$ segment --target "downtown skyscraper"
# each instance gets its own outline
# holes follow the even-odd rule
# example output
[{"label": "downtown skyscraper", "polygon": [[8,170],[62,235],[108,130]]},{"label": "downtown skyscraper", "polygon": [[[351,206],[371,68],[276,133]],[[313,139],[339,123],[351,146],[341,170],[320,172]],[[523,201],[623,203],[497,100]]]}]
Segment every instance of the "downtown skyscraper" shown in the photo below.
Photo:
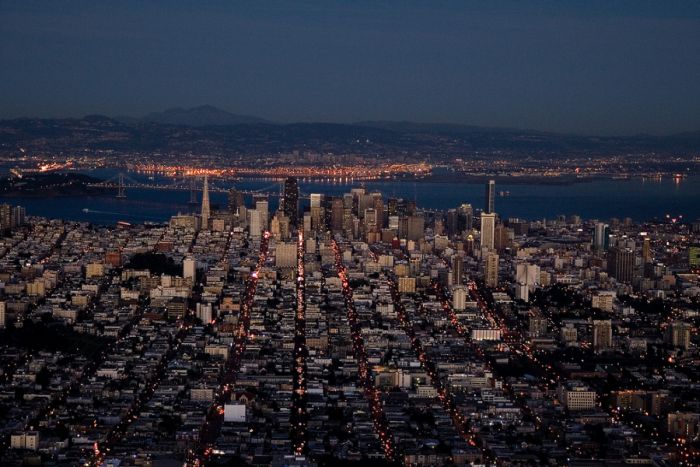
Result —
[{"label": "downtown skyscraper", "polygon": [[495,202],[496,190],[495,192],[496,187],[495,180],[489,180],[485,187],[485,198],[484,213],[490,214],[495,212]]}]

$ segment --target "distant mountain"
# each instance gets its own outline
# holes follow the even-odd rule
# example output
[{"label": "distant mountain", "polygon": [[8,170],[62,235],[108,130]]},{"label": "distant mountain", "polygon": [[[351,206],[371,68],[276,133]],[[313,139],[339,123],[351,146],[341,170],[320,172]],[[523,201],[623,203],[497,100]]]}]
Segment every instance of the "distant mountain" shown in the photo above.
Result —
[{"label": "distant mountain", "polygon": [[361,121],[353,123],[353,125],[374,128],[378,128],[398,132],[410,133],[453,134],[457,134],[461,135],[465,134],[484,133],[523,133],[544,135],[548,134],[547,132],[500,127],[488,127],[471,125],[448,123],[427,123],[408,121]]},{"label": "distant mountain", "polygon": [[[150,113],[144,117],[136,120],[164,124],[196,127],[213,126],[222,126],[246,124],[269,123],[269,122],[261,118],[253,116],[235,114],[210,105],[203,105],[198,107],[188,108],[173,108],[160,112],[156,112]],[[128,118],[120,119],[126,123],[131,123]]]},{"label": "distant mountain", "polygon": [[136,119],[110,118],[98,114],[76,119],[54,119],[24,118],[0,121],[0,155],[13,154],[21,148],[34,152],[50,153],[101,150],[124,152],[215,153],[246,155],[255,158],[261,155],[287,154],[293,151],[312,151],[324,154],[361,154],[365,155],[418,158],[430,157],[432,161],[449,160],[474,154],[497,154],[512,157],[567,157],[571,155],[631,155],[645,153],[672,154],[696,154],[700,147],[700,132],[663,136],[638,135],[626,137],[603,137],[560,134],[518,129],[480,127],[455,124],[378,121],[359,122],[354,124],[313,123],[275,124],[253,117],[235,115],[210,106],[204,106],[191,109],[173,109]]}]

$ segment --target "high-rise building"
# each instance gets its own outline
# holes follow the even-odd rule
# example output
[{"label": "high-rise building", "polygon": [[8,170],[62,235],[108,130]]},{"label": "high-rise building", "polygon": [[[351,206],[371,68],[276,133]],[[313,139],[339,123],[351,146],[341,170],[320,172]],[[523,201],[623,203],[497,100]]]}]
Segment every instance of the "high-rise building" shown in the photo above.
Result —
[{"label": "high-rise building", "polygon": [[325,231],[325,215],[324,208],[320,205],[316,206],[311,206],[310,210],[311,220],[311,227],[313,231],[317,232],[321,232]]},{"label": "high-rise building", "polygon": [[262,221],[260,213],[257,209],[252,209],[247,211],[249,231],[251,237],[259,239],[261,237],[263,228]]},{"label": "high-rise building", "polygon": [[493,250],[495,245],[495,213],[481,213],[481,248],[487,247],[489,250]]},{"label": "high-rise building", "polygon": [[611,320],[593,320],[593,347],[595,352],[602,352],[611,348],[612,346],[612,325]]},{"label": "high-rise building", "polygon": [[283,207],[282,209],[284,213],[289,219],[291,224],[296,227],[299,215],[298,211],[299,191],[297,180],[295,177],[288,177],[284,183],[284,190]]},{"label": "high-rise building", "polygon": [[23,206],[15,206],[12,211],[12,223],[13,227],[17,227],[22,225],[25,223],[26,211]]},{"label": "high-rise building", "polygon": [[196,260],[192,257],[187,257],[183,259],[183,278],[190,278],[194,280],[196,277]]},{"label": "high-rise building", "polygon": [[453,308],[457,311],[461,311],[465,309],[468,295],[467,288],[464,286],[457,286],[453,288],[453,298],[452,302]]},{"label": "high-rise building", "polygon": [[674,347],[687,350],[689,348],[691,336],[692,326],[688,323],[680,321],[673,321],[667,328],[664,337],[666,343]]},{"label": "high-rise building", "polygon": [[387,201],[387,212],[388,216],[397,216],[399,215],[398,210],[398,199],[396,198],[389,198]]},{"label": "high-rise building", "polygon": [[472,256],[474,255],[475,248],[474,244],[475,244],[474,238],[472,235],[468,235],[464,243],[464,250],[467,255]]},{"label": "high-rise building", "polygon": [[262,230],[267,230],[269,226],[269,204],[268,200],[266,196],[260,195],[262,196],[256,196],[255,205],[255,209],[259,212],[261,225]]},{"label": "high-rise building", "polygon": [[310,196],[310,206],[311,208],[316,207],[322,207],[323,194],[317,193],[312,193]]},{"label": "high-rise building", "polygon": [[345,211],[343,199],[341,198],[333,198],[331,205],[331,220],[330,224],[332,233],[342,233],[344,228],[344,211]]},{"label": "high-rise building", "polygon": [[634,251],[629,248],[624,248],[616,247],[610,249],[608,253],[608,273],[618,281],[626,283],[631,283],[634,277],[635,261]]},{"label": "high-rise building", "polygon": [[529,223],[524,220],[516,218],[508,218],[508,224],[511,229],[513,229],[514,235],[518,236],[527,235],[529,231]]},{"label": "high-rise building", "polygon": [[595,251],[600,252],[607,250],[609,245],[609,226],[606,224],[600,222],[595,224],[594,230],[593,241],[593,247]]},{"label": "high-rise building", "polygon": [[460,285],[463,280],[463,258],[461,254],[456,254],[452,256],[452,285]]},{"label": "high-rise building", "polygon": [[210,202],[209,198],[208,177],[209,176],[205,175],[204,179],[202,199],[201,210],[201,228],[205,230],[209,228],[209,221],[211,214]]},{"label": "high-rise building", "polygon": [[537,264],[523,263],[518,263],[516,266],[516,275],[515,280],[516,284],[526,285],[530,292],[534,291],[540,280],[540,268]]},{"label": "high-rise building", "polygon": [[421,215],[413,215],[407,217],[407,240],[412,240],[416,241],[422,239],[424,235],[424,217]]},{"label": "high-rise building", "polygon": [[228,193],[228,211],[234,214],[238,212],[239,208],[245,206],[245,201],[244,194],[234,188],[231,188]]},{"label": "high-rise building", "polygon": [[0,204],[0,230],[8,230],[12,228],[12,206],[8,204]]},{"label": "high-rise building", "polygon": [[688,249],[688,260],[690,268],[694,269],[696,268],[700,268],[700,244],[693,244]]},{"label": "high-rise building", "polygon": [[499,253],[511,246],[511,238],[513,235],[513,231],[501,224],[497,224],[494,230],[494,247]]},{"label": "high-rise building", "polygon": [[378,226],[377,223],[377,213],[375,209],[371,208],[367,208],[364,212],[364,216],[363,216],[366,229],[369,230],[376,230]]},{"label": "high-rise building", "polygon": [[385,211],[382,197],[381,193],[373,193],[373,207],[376,212],[376,222],[377,228],[382,229],[385,225],[384,216],[385,218]]},{"label": "high-rise building", "polygon": [[652,254],[651,250],[650,239],[648,235],[644,237],[642,245],[642,255],[643,263],[646,264],[651,262],[652,260]]},{"label": "high-rise building", "polygon": [[448,209],[446,216],[445,226],[447,234],[451,238],[455,236],[460,232],[459,225],[459,219],[460,215],[456,209]]},{"label": "high-rise building", "polygon": [[471,204],[465,203],[458,208],[458,212],[463,216],[461,222],[463,222],[463,225],[460,225],[460,230],[465,230],[470,231],[473,227],[473,208]]},{"label": "high-rise building", "polygon": [[495,180],[489,180],[486,185],[485,190],[485,202],[484,213],[490,214],[495,212],[495,205],[496,187]]},{"label": "high-rise building", "polygon": [[494,288],[498,286],[499,257],[497,253],[490,252],[486,256],[484,260],[484,280],[487,287]]}]

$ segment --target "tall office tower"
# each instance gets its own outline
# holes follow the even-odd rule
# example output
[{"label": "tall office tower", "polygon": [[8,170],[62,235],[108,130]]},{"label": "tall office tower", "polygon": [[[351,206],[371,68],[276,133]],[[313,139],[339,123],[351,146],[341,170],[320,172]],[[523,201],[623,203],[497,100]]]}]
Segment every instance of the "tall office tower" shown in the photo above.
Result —
[{"label": "tall office tower", "polygon": [[436,215],[434,221],[434,235],[437,236],[444,236],[445,234],[445,222],[441,215]]},{"label": "tall office tower", "polygon": [[296,226],[299,214],[298,213],[299,191],[297,180],[295,177],[288,177],[284,183],[284,191],[283,206],[282,210],[289,219],[291,224]]},{"label": "tall office tower", "polygon": [[234,188],[229,190],[227,197],[228,204],[228,208],[229,212],[235,214],[240,208],[245,206],[245,201],[244,194]]},{"label": "tall office tower", "polygon": [[256,209],[260,214],[260,218],[262,230],[267,230],[269,226],[269,204],[266,196],[262,195],[260,196],[256,196],[256,199],[255,203]]},{"label": "tall office tower", "polygon": [[496,187],[495,180],[489,180],[486,185],[485,190],[485,202],[484,213],[490,214],[495,212],[495,205]]},{"label": "tall office tower", "polygon": [[288,217],[281,212],[283,211],[278,211],[273,217],[270,223],[270,231],[273,237],[274,238],[279,241],[285,241],[289,239],[290,235],[290,223]]},{"label": "tall office tower", "polygon": [[406,215],[407,215],[411,216],[416,214],[417,210],[417,205],[415,200],[413,201],[405,201],[404,203]]},{"label": "tall office tower", "polygon": [[5,328],[6,326],[6,302],[2,301],[0,301],[0,328]]},{"label": "tall office tower", "polygon": [[599,253],[608,249],[609,243],[609,228],[607,224],[601,223],[600,222],[595,224],[594,230],[593,241],[593,249]]},{"label": "tall office tower", "polygon": [[399,225],[400,220],[399,216],[389,216],[388,219],[388,228],[391,229],[395,230],[398,235]]},{"label": "tall office tower", "polygon": [[474,253],[474,238],[472,235],[468,235],[466,241],[465,239],[464,248],[466,254],[472,256]]},{"label": "tall office tower", "polygon": [[493,250],[495,245],[495,213],[481,213],[481,246],[483,250],[484,246],[490,250]]},{"label": "tall office tower", "polygon": [[310,209],[311,222],[311,226],[312,230],[319,233],[325,231],[325,216],[323,207],[319,205],[320,206],[312,206]]},{"label": "tall office tower", "polygon": [[648,235],[646,235],[643,240],[642,249],[642,255],[643,263],[650,263],[652,260],[652,255],[651,250],[650,239]]},{"label": "tall office tower", "polygon": [[251,238],[260,238],[262,234],[263,227],[262,226],[262,217],[260,212],[256,209],[251,209],[247,211],[249,231]]},{"label": "tall office tower", "polygon": [[540,268],[537,264],[523,263],[518,263],[516,266],[516,273],[515,282],[518,284],[522,284],[527,286],[530,292],[534,291],[540,280]]},{"label": "tall office tower", "polygon": [[193,257],[189,257],[189,256],[183,259],[183,278],[190,278],[194,280],[196,277],[196,261]]},{"label": "tall office tower", "polygon": [[365,194],[366,190],[362,186],[357,188],[352,188],[350,192],[352,196],[353,200],[352,209],[353,207],[353,214],[359,218],[359,198]]},{"label": "tall office tower", "polygon": [[328,196],[324,196],[322,203],[324,219],[323,217],[324,230],[330,230],[331,226],[332,216],[332,204],[333,198]]},{"label": "tall office tower", "polygon": [[350,193],[346,193],[344,194],[343,195],[343,207],[347,209],[351,209],[352,211],[354,204],[354,196]]},{"label": "tall office tower", "polygon": [[272,218],[270,222],[270,232],[273,238],[278,241],[283,241],[281,233],[281,231],[279,219],[277,214],[275,214]]},{"label": "tall office tower", "polygon": [[460,230],[465,230],[470,231],[473,227],[473,208],[471,204],[465,203],[458,208],[458,210],[463,218],[464,219],[460,221],[465,224],[460,225]]},{"label": "tall office tower", "polygon": [[595,352],[602,352],[612,347],[612,327],[611,320],[593,320],[593,347]]},{"label": "tall office tower", "polygon": [[463,256],[460,254],[456,254],[452,256],[452,285],[458,285],[462,284],[463,278]]},{"label": "tall office tower", "polygon": [[447,235],[451,238],[455,236],[459,233],[459,212],[455,209],[449,209],[446,214],[445,221],[445,227]]},{"label": "tall office tower", "polygon": [[494,234],[494,247],[499,253],[511,246],[510,241],[511,237],[513,234],[512,230],[507,228],[504,225],[500,224],[495,227]]},{"label": "tall office tower", "polygon": [[689,348],[692,329],[692,325],[688,323],[680,321],[673,321],[667,328],[664,337],[665,342],[677,348],[681,348],[686,350]]},{"label": "tall office tower", "polygon": [[529,230],[529,224],[527,221],[516,218],[508,218],[508,226],[513,229],[514,235],[518,236],[527,235]]},{"label": "tall office tower", "polygon": [[344,207],[343,212],[343,231],[346,237],[353,238],[354,224],[354,219],[353,217],[352,208]]},{"label": "tall office tower", "polygon": [[285,239],[289,239],[291,235],[290,222],[289,218],[285,215],[280,215],[278,218],[279,227],[279,231],[281,238]]},{"label": "tall office tower", "polygon": [[700,268],[700,244],[695,244],[688,247],[688,258],[689,266],[693,269]]},{"label": "tall office tower", "polygon": [[338,197],[332,199],[331,206],[331,223],[330,221],[331,230],[334,234],[337,233],[342,233],[343,229],[344,207],[343,199]]},{"label": "tall office tower", "polygon": [[364,216],[363,216],[365,227],[368,231],[377,229],[377,214],[376,210],[371,208],[367,208],[364,212]]},{"label": "tall office tower", "polygon": [[453,308],[457,311],[461,311],[466,309],[466,304],[468,296],[467,288],[464,286],[456,286],[453,290],[453,301],[452,299]]},{"label": "tall office tower", "polygon": [[8,204],[0,204],[0,230],[9,230],[12,226],[12,207]]},{"label": "tall office tower", "polygon": [[358,197],[358,218],[362,219],[366,210],[373,207],[374,199],[371,194],[359,194]]},{"label": "tall office tower", "polygon": [[376,212],[376,222],[379,229],[383,228],[386,224],[385,223],[385,211],[382,197],[381,193],[373,193],[373,207]]},{"label": "tall office tower", "polygon": [[318,207],[318,208],[322,207],[323,195],[324,194],[316,193],[312,193],[310,196],[310,208]]},{"label": "tall office tower", "polygon": [[387,202],[387,210],[388,216],[397,216],[399,215],[398,210],[398,199],[394,198],[389,198]]},{"label": "tall office tower", "polygon": [[211,213],[209,196],[208,179],[208,175],[205,175],[203,188],[201,210],[201,229],[209,229],[209,221]]},{"label": "tall office tower", "polygon": [[409,215],[409,209],[407,205],[407,202],[402,198],[401,197],[398,201],[397,208],[397,212],[399,216],[404,216]]},{"label": "tall office tower", "polygon": [[307,234],[311,232],[312,226],[311,213],[307,212],[305,212],[303,216],[303,230],[305,234]]},{"label": "tall office tower", "polygon": [[14,206],[12,213],[12,221],[13,227],[21,226],[25,223],[26,209],[22,206]]},{"label": "tall office tower", "polygon": [[608,253],[608,272],[610,276],[614,277],[618,282],[631,283],[634,277],[635,263],[635,257],[633,249],[616,247],[610,249]]},{"label": "tall office tower", "polygon": [[499,258],[499,255],[495,253],[491,252],[486,255],[484,262],[484,280],[487,287],[494,288],[498,286]]},{"label": "tall office tower", "polygon": [[424,217],[421,215],[414,215],[412,216],[408,216],[407,220],[406,231],[406,236],[407,240],[411,240],[418,241],[424,237]]}]

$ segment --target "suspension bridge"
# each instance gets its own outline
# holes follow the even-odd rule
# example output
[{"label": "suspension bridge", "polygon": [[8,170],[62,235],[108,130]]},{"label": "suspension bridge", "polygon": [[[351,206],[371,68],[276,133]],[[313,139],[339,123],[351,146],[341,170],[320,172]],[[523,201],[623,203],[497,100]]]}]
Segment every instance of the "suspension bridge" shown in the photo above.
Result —
[{"label": "suspension bridge", "polygon": [[[135,180],[124,173],[119,173],[111,178],[101,182],[91,183],[87,184],[87,186],[109,190],[115,190],[117,198],[127,198],[127,190],[134,189],[139,189],[169,191],[190,191],[190,204],[198,204],[198,193],[202,192],[203,186],[197,182],[199,178],[193,177],[189,177],[185,179],[173,179],[173,182],[169,184],[144,182]],[[283,181],[255,190],[245,190],[237,189],[232,186],[221,186],[210,181],[208,189],[210,193],[227,193],[233,189],[245,195],[255,196],[262,195],[270,197],[283,197]],[[310,195],[300,193],[299,199],[309,199]]]}]

